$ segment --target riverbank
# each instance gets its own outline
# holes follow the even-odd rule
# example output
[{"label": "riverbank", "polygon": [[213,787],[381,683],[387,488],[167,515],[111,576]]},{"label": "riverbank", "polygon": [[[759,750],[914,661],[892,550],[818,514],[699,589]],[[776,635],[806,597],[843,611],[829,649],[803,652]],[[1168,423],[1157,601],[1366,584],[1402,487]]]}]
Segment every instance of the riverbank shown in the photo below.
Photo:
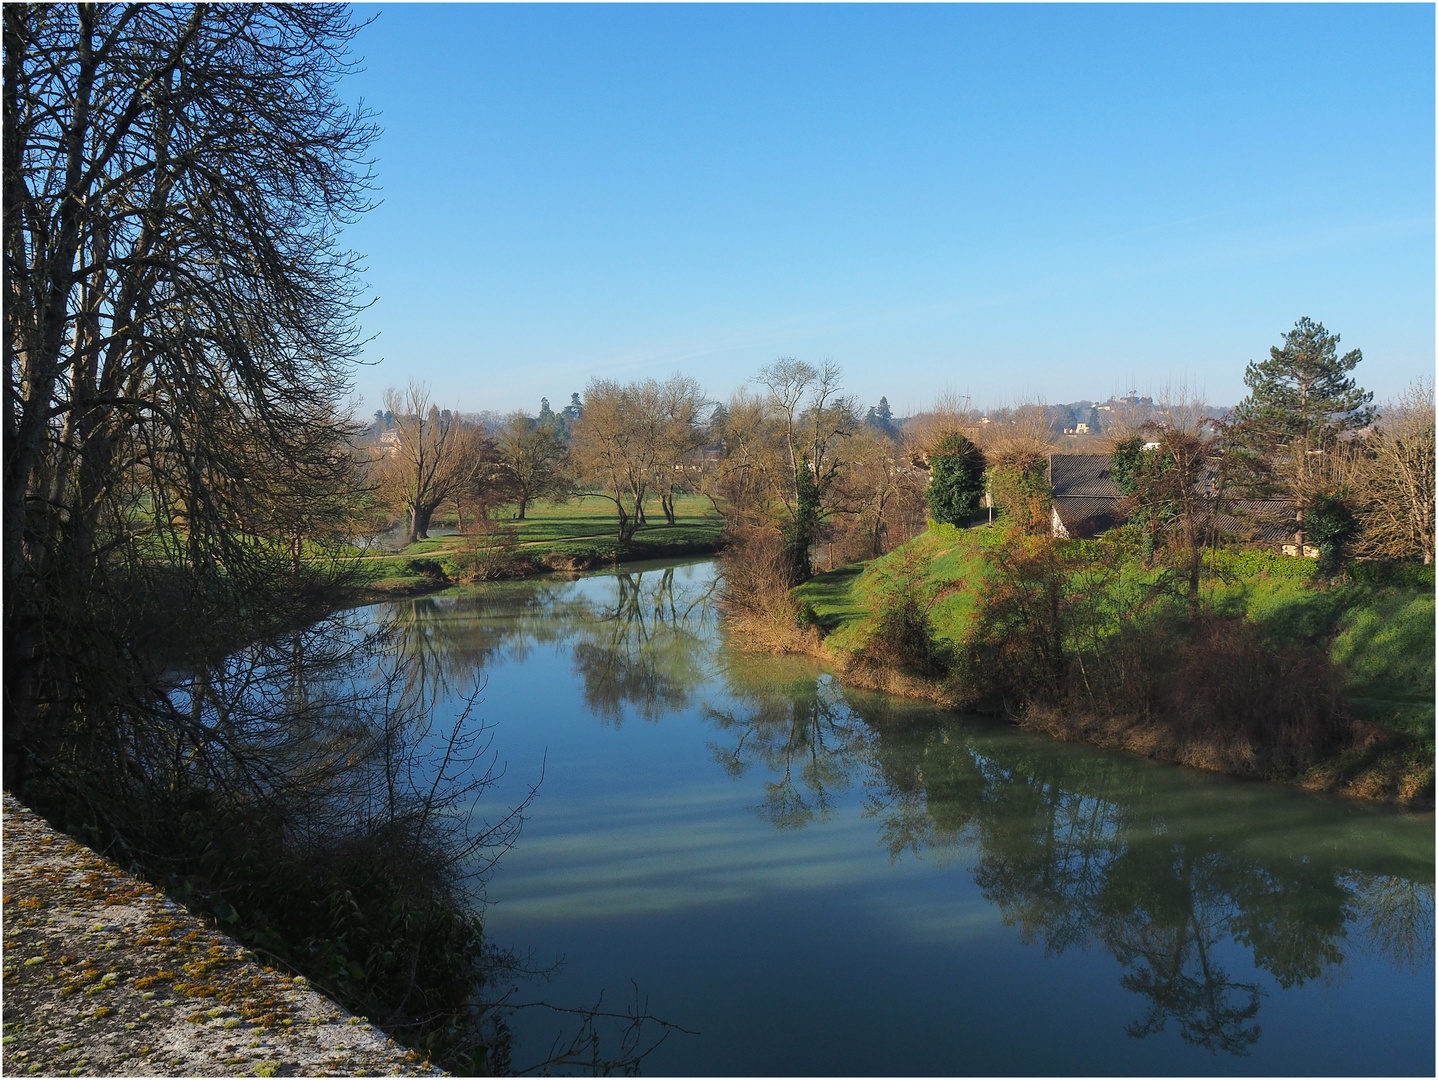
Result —
[{"label": "riverbank", "polygon": [[1314,581],[1312,562],[1258,552],[1220,556],[1203,588],[1200,628],[1180,600],[1165,594],[1161,575],[1117,547],[1073,541],[1020,553],[994,532],[938,527],[882,558],[822,574],[792,592],[793,625],[753,635],[769,646],[820,656],[844,682],[954,707],[1003,713],[1020,725],[1056,737],[1230,775],[1266,779],[1419,810],[1434,806],[1433,593],[1431,567],[1383,574],[1361,568],[1341,584]]},{"label": "riverbank", "polygon": [[723,547],[724,523],[702,496],[676,496],[673,525],[657,513],[623,546],[615,539],[613,516],[599,500],[534,503],[524,519],[490,519],[461,533],[424,539],[389,554],[356,550],[347,570],[355,602],[370,602],[426,594],[454,584],[488,580],[512,580],[552,573],[573,573],[643,561],[717,554]]},{"label": "riverbank", "polygon": [[62,1075],[299,1076],[444,1075],[370,1025],[296,979],[261,963],[254,954],[113,863],[56,831],[6,792],[3,801],[4,859],[4,1068],[9,1074]]}]

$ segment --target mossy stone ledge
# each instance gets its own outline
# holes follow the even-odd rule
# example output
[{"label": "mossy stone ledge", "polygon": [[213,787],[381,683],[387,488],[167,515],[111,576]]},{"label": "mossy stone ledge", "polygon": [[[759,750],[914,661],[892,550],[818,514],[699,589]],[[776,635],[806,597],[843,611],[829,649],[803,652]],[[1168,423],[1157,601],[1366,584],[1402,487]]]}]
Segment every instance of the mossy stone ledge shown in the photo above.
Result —
[{"label": "mossy stone ledge", "polygon": [[359,1017],[353,1016],[298,978],[264,965],[252,953],[146,883],[51,827],[6,792],[3,798],[3,1038],[0,1063],[11,1076],[141,1075],[216,1076],[445,1075]]}]

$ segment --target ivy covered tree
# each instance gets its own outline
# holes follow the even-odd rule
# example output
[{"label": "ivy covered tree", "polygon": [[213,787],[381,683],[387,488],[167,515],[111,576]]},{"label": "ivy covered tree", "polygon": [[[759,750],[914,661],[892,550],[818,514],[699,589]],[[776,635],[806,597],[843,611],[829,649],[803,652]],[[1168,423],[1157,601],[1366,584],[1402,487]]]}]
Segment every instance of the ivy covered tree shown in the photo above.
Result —
[{"label": "ivy covered tree", "polygon": [[783,528],[785,547],[795,580],[802,581],[813,576],[810,551],[818,530],[822,508],[819,488],[809,455],[804,453],[795,471],[795,487],[797,492],[793,517]]},{"label": "ivy covered tree", "polygon": [[1318,572],[1321,576],[1332,577],[1339,574],[1349,554],[1349,546],[1358,532],[1358,520],[1347,502],[1336,495],[1316,495],[1305,509],[1305,523],[1309,536],[1319,551]]},{"label": "ivy covered tree", "polygon": [[1021,446],[997,453],[987,473],[987,482],[994,504],[1009,524],[1031,535],[1043,535],[1049,531],[1052,500],[1047,471],[1047,456],[1034,446]]},{"label": "ivy covered tree", "polygon": [[961,434],[951,434],[942,441],[930,460],[931,480],[925,493],[932,517],[936,522],[966,527],[978,509],[984,490],[985,457],[981,449]]}]

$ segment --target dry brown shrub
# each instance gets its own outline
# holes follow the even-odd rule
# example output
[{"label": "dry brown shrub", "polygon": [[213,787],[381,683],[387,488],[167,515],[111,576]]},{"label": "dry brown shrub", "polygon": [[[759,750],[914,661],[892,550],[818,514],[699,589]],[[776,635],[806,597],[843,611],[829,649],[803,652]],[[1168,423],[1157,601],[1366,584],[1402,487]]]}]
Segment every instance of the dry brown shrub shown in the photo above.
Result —
[{"label": "dry brown shrub", "polygon": [[818,646],[819,636],[815,628],[801,621],[802,610],[789,591],[795,586],[793,563],[782,536],[772,528],[751,528],[735,532],[721,557],[724,578],[723,599],[733,629],[738,631],[744,644],[765,651],[779,653],[812,651]]},{"label": "dry brown shrub", "polygon": [[1183,744],[1183,763],[1229,772],[1259,774],[1301,771],[1354,735],[1354,727],[1344,705],[1341,674],[1320,648],[1304,643],[1274,643],[1264,639],[1253,624],[1245,620],[1207,617],[1178,648],[1163,707],[1164,718]]},{"label": "dry brown shrub", "polygon": [[550,570],[571,573],[592,569],[605,564],[606,560],[596,555],[579,555],[556,552],[545,555],[541,561],[542,566]]},{"label": "dry brown shrub", "polygon": [[517,575],[519,571],[517,552],[517,532],[514,528],[481,516],[466,531],[457,549],[451,558],[459,569],[459,580],[465,582],[488,581]]}]

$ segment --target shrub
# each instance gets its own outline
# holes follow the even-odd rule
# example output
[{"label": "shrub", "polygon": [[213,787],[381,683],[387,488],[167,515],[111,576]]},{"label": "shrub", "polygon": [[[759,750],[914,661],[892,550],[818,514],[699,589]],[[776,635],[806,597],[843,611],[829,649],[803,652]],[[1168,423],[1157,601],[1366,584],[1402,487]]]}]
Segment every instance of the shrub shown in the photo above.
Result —
[{"label": "shrub", "polygon": [[1058,545],[1046,536],[1029,537],[1015,528],[1005,532],[991,550],[994,572],[981,588],[974,622],[959,651],[957,669],[961,691],[971,705],[994,707],[1001,704],[1012,707],[1039,697],[1055,697],[1066,666],[1065,574]]},{"label": "shrub", "polygon": [[425,577],[438,582],[445,582],[449,579],[442,564],[437,560],[425,558],[416,558],[409,561],[407,569],[409,573]]},{"label": "shrub", "polygon": [[460,579],[468,582],[493,580],[514,575],[518,572],[517,553],[517,529],[485,518],[479,520],[461,543],[453,558],[458,570]]},{"label": "shrub", "polygon": [[1423,565],[1385,560],[1350,561],[1346,569],[1348,579],[1356,583],[1386,587],[1431,590],[1435,587],[1435,568],[1433,564]]},{"label": "shrub", "polygon": [[1263,573],[1273,578],[1306,579],[1313,577],[1317,570],[1316,562],[1312,559],[1289,556],[1266,550],[1228,551],[1205,551],[1205,562],[1213,573],[1238,577],[1252,577]]},{"label": "shrub", "polygon": [[1254,776],[1299,772],[1357,737],[1358,729],[1343,704],[1344,672],[1330,660],[1323,644],[1276,635],[1248,618],[1223,617],[1202,608],[1196,618],[1151,576],[1131,574],[1135,562],[1120,540],[1078,544],[1024,536],[1014,529],[991,547],[994,572],[981,590],[973,624],[958,650],[954,681],[960,697],[970,706],[1008,710],[1060,736],[1080,734],[1197,766]]},{"label": "shrub", "polygon": [[952,434],[942,441],[930,460],[931,478],[925,493],[932,517],[936,522],[965,527],[977,511],[983,493],[985,461],[983,453],[976,445],[962,435]]},{"label": "shrub", "polygon": [[[508,1036],[496,1014],[476,1007],[490,983],[506,978],[514,964],[484,938],[481,912],[473,904],[469,868],[482,865],[513,838],[518,811],[486,833],[455,808],[470,806],[493,777],[474,768],[482,729],[465,711],[446,731],[416,706],[401,684],[403,668],[351,696],[335,687],[354,674],[370,679],[379,636],[338,642],[324,629],[305,632],[305,640],[253,646],[226,671],[204,674],[175,693],[201,693],[202,712],[173,713],[226,724],[228,739],[191,743],[190,758],[175,769],[159,755],[147,755],[144,769],[114,770],[97,747],[63,779],[42,778],[26,795],[59,829],[71,832],[161,886],[192,909],[220,917],[229,933],[308,979],[354,1012],[367,1014],[394,1037],[457,1072],[506,1068]],[[256,675],[281,667],[306,688],[300,704]],[[155,717],[128,716],[137,737]]]},{"label": "shrub", "polygon": [[812,627],[801,622],[801,608],[790,591],[797,582],[791,540],[772,529],[756,527],[740,530],[733,535],[721,558],[723,570],[723,601],[730,615],[751,643],[776,652],[802,651],[818,635]]},{"label": "shrub", "polygon": [[946,674],[952,663],[951,651],[936,640],[930,615],[934,605],[959,586],[928,581],[927,573],[931,559],[919,547],[910,545],[895,552],[886,564],[870,569],[878,599],[878,610],[855,660],[861,666],[877,669],[895,669],[921,677],[934,677]]},{"label": "shrub", "polygon": [[1239,618],[1209,617],[1177,645],[1162,704],[1164,719],[1184,746],[1187,763],[1257,774],[1302,771],[1324,756],[1351,732],[1342,697],[1343,675],[1321,648],[1307,643],[1277,643],[1266,639],[1252,622]]}]

